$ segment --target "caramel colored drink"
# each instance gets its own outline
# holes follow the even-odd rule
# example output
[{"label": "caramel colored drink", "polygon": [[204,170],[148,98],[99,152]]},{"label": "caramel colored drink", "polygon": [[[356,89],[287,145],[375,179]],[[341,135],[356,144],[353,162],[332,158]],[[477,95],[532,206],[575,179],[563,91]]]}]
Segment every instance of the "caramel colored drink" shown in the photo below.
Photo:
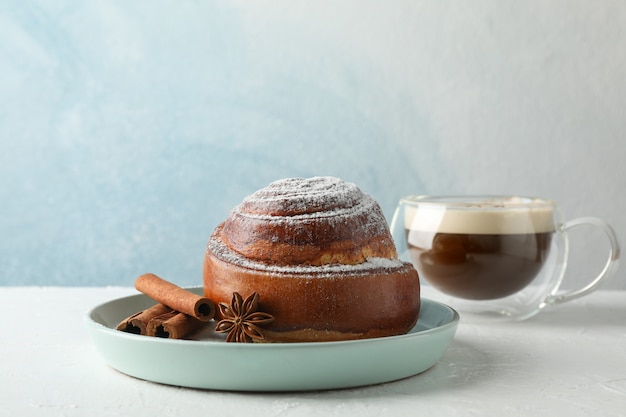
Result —
[{"label": "caramel colored drink", "polygon": [[466,210],[463,206],[446,208],[422,206],[405,212],[405,235],[410,256],[421,277],[434,287],[447,294],[466,299],[481,300],[502,298],[516,293],[531,283],[543,267],[550,249],[552,237],[555,231],[552,210],[548,207],[527,207],[517,210],[502,210],[502,205],[491,206],[487,201],[481,210]]},{"label": "caramel colored drink", "polygon": [[515,293],[530,284],[544,264],[550,245],[552,233],[518,234],[465,234],[437,233],[433,235],[418,231],[407,230],[407,241],[423,241],[432,237],[431,243],[422,247],[408,243],[411,258],[424,278],[433,286],[445,293],[467,299],[491,299],[505,297]]},{"label": "caramel colored drink", "polygon": [[[581,217],[564,222],[559,214],[558,205],[552,200],[539,198],[507,195],[490,195],[442,196],[414,195],[400,198],[391,223],[392,232],[400,258],[413,263],[419,274],[421,282],[432,288],[429,294],[459,310],[465,318],[478,320],[500,318],[510,320],[525,320],[545,308],[573,300],[593,292],[615,272],[619,263],[620,246],[613,228],[601,219],[594,217]],[[597,275],[582,287],[565,291],[561,289],[568,263],[569,231],[580,226],[593,227],[603,232],[610,246],[604,266]]]}]

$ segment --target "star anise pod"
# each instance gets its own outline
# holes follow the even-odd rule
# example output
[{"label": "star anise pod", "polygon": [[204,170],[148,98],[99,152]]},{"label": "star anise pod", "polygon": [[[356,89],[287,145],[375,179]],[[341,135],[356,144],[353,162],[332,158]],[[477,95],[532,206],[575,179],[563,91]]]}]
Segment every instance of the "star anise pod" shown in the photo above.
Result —
[{"label": "star anise pod", "polygon": [[226,342],[231,342],[248,343],[256,339],[264,340],[263,332],[260,326],[271,322],[275,319],[272,315],[261,312],[257,312],[259,296],[255,291],[244,300],[239,293],[234,292],[230,305],[223,303],[219,303],[219,308],[222,318],[218,323],[216,327],[216,332],[227,333]]}]

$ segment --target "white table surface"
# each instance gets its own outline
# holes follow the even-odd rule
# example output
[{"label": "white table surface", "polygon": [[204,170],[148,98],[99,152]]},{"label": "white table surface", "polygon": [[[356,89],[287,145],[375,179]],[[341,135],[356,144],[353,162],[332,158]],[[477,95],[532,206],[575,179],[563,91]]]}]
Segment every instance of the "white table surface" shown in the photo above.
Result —
[{"label": "white table surface", "polygon": [[116,298],[137,293],[133,288],[0,287],[1,323],[0,416],[212,416],[361,416],[400,415],[443,417],[450,416],[626,416],[626,291],[600,291],[584,298],[543,312],[533,319],[520,323],[470,324],[462,320],[454,340],[442,359],[437,365],[422,374],[397,382],[346,390],[294,393],[243,393],[207,391],[166,386],[129,377],[108,367],[99,355],[87,334],[83,320],[86,311],[98,304]]}]

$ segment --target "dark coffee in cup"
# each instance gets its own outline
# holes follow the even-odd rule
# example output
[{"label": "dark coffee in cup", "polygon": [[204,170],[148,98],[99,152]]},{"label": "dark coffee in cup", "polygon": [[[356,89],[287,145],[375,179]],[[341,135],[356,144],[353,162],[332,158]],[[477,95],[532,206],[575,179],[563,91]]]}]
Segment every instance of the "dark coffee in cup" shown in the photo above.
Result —
[{"label": "dark coffee in cup", "polygon": [[[542,267],[549,251],[552,233],[504,234],[475,234],[431,233],[407,230],[408,249],[412,260],[423,277],[434,287],[447,294],[467,299],[492,299],[506,297],[519,291],[531,283]],[[425,238],[432,239],[428,248],[414,245],[410,241],[424,241]]]},{"label": "dark coffee in cup", "polygon": [[[543,309],[576,299],[595,291],[607,278],[613,276],[619,263],[620,246],[614,231],[604,220],[594,217],[583,217],[563,222],[556,203],[552,200],[533,197],[509,195],[412,195],[400,199],[393,216],[390,227],[400,257],[406,261],[411,261],[418,271],[422,282],[429,288],[423,294],[446,303],[459,310],[468,320],[499,318],[510,320],[523,320],[536,314]],[[568,265],[569,230],[583,225],[592,226],[602,231],[608,240],[610,247],[603,270],[582,287],[565,291],[561,288]]]},{"label": "dark coffee in cup", "polygon": [[479,300],[503,298],[516,293],[531,283],[541,270],[548,255],[554,230],[554,223],[551,210],[545,209],[515,211],[494,209],[477,210],[451,209],[429,212],[428,208],[420,207],[419,211],[407,212],[405,231],[408,250],[414,264],[423,279],[443,293],[466,299]]}]

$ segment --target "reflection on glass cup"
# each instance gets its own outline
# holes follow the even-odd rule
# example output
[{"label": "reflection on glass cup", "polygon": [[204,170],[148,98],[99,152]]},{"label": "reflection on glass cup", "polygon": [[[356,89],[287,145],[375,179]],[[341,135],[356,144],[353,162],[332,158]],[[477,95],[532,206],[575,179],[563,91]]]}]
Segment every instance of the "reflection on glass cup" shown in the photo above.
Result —
[{"label": "reflection on glass cup", "polygon": [[[391,228],[398,251],[405,260],[412,262],[425,282],[450,298],[448,302],[462,312],[522,319],[532,316],[547,305],[556,304],[582,296],[596,289],[600,283],[610,276],[617,266],[620,254],[619,244],[612,228],[604,220],[588,217],[562,223],[555,202],[546,199],[510,196],[412,196],[401,199],[391,222]],[[582,224],[589,224],[600,228],[608,237],[610,248],[608,259],[601,273],[584,288],[564,293],[559,292],[567,263],[568,247],[567,230]]]}]

